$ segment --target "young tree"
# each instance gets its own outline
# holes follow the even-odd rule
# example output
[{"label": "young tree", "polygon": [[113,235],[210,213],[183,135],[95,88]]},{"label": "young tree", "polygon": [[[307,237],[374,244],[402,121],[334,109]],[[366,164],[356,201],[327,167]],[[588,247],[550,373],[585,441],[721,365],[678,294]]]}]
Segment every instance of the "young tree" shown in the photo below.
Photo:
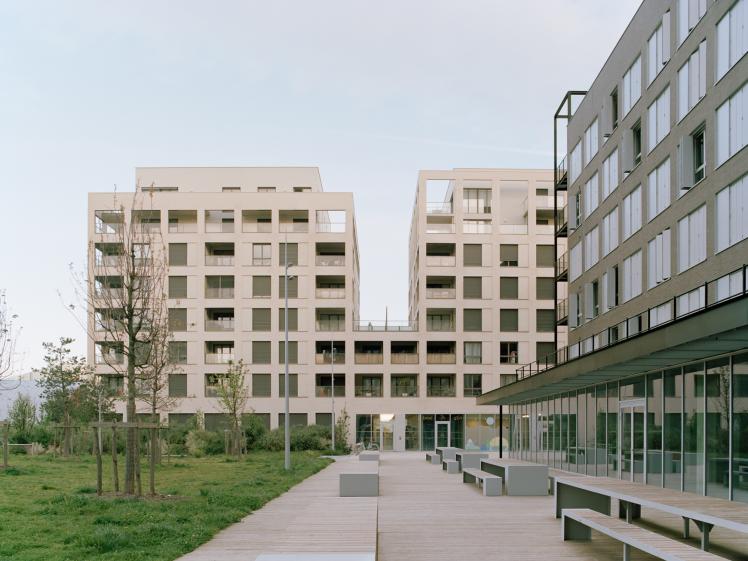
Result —
[{"label": "young tree", "polygon": [[15,349],[18,333],[18,329],[15,323],[18,316],[12,313],[8,306],[5,291],[0,290],[0,390],[3,390],[3,382],[12,374],[13,370],[15,355]]},{"label": "young tree", "polygon": [[219,405],[229,418],[231,430],[231,448],[237,456],[241,454],[242,450],[241,440],[242,436],[241,425],[242,415],[245,411],[249,396],[249,391],[246,385],[247,369],[242,359],[238,361],[230,363],[227,372],[219,376],[217,389]]},{"label": "young tree", "polygon": [[70,346],[74,339],[61,337],[58,344],[49,342],[43,343],[46,355],[44,357],[45,367],[35,371],[39,377],[39,385],[42,389],[42,397],[59,408],[63,430],[63,455],[68,455],[71,451],[73,413],[78,403],[78,391],[81,385],[92,377],[92,372],[83,358],[72,356]]},{"label": "young tree", "polygon": [[143,193],[139,188],[122,204],[114,194],[112,208],[97,215],[96,229],[98,241],[91,243],[89,249],[89,267],[86,275],[77,275],[78,297],[85,305],[88,315],[86,328],[88,335],[97,347],[97,362],[109,370],[108,374],[122,377],[124,381],[125,417],[129,424],[126,429],[124,493],[130,495],[135,494],[136,473],[138,458],[136,403],[139,396],[138,383],[143,377],[152,354],[158,352],[159,337],[151,337],[162,329],[160,324],[167,321],[167,296],[165,288],[168,268],[166,253],[160,229],[160,210],[145,209],[141,199]]},{"label": "young tree", "polygon": [[37,420],[36,412],[36,408],[33,402],[29,396],[25,394],[19,394],[12,404],[10,408],[8,416],[10,427],[16,438],[20,437],[24,439],[28,437]]}]

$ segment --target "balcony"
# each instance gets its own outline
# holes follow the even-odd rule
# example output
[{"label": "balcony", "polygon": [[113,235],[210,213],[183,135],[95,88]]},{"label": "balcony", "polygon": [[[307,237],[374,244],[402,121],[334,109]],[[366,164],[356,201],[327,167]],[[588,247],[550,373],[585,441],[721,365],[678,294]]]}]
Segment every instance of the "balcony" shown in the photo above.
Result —
[{"label": "balcony", "polygon": [[[322,398],[328,398],[332,397],[333,391],[332,386],[319,386],[319,385],[315,387],[315,396]],[[334,388],[334,393],[335,397],[345,397],[345,385],[336,385]]]},{"label": "balcony", "polygon": [[379,387],[355,386],[355,397],[370,398],[383,397],[383,392],[381,386]]},{"label": "balcony", "polygon": [[556,319],[557,325],[562,326],[568,324],[568,299],[563,299],[557,303],[556,310]]},{"label": "balcony", "polygon": [[308,222],[280,222],[279,227],[279,231],[282,233],[308,233],[309,229],[309,225]]},{"label": "balcony", "polygon": [[101,254],[97,252],[95,259],[95,266],[105,268],[115,268],[119,267],[122,259],[122,255],[110,254]]},{"label": "balcony", "polygon": [[426,288],[426,298],[431,299],[454,299],[456,296],[456,292],[455,288]]},{"label": "balcony", "polygon": [[391,356],[391,364],[418,364],[419,358],[417,353],[392,353]]},{"label": "balcony", "polygon": [[234,298],[234,288],[215,288],[207,287],[205,293],[205,297],[211,299],[229,299]]},{"label": "balcony", "polygon": [[208,331],[217,332],[234,331],[235,327],[235,322],[233,318],[226,318],[224,319],[210,319],[206,320],[205,326],[205,330]]},{"label": "balcony", "polygon": [[565,155],[560,161],[557,166],[555,172],[555,179],[556,189],[567,189],[567,159]]},{"label": "balcony", "polygon": [[124,220],[123,213],[118,210],[97,210],[94,215],[95,223],[95,233],[108,235],[113,234],[121,234],[124,227]]},{"label": "balcony", "polygon": [[440,217],[440,220],[427,221],[426,226],[426,234],[444,234],[455,233],[455,224],[451,220],[451,216],[447,221],[446,217]]},{"label": "balcony", "polygon": [[427,310],[427,314],[426,318],[427,322],[427,331],[438,332],[451,332],[455,330],[455,311],[452,309],[441,311],[433,310]]},{"label": "balcony", "polygon": [[242,213],[242,231],[245,233],[272,233],[272,215],[270,210],[244,210]]},{"label": "balcony", "polygon": [[316,330],[325,332],[330,331],[345,331],[345,326],[346,322],[344,309],[337,308],[329,309],[320,308],[316,310]]},{"label": "balcony", "polygon": [[391,397],[418,397],[418,380],[416,375],[393,375],[391,378]]},{"label": "balcony", "polygon": [[568,270],[569,266],[568,261],[568,252],[566,252],[557,259],[556,264],[556,273],[557,275],[556,280],[560,282],[567,281],[568,279]]},{"label": "balcony", "polygon": [[383,397],[383,379],[382,375],[355,375],[355,397]]},{"label": "balcony", "polygon": [[345,255],[316,255],[315,262],[316,266],[345,266]]},{"label": "balcony", "polygon": [[232,233],[235,231],[234,224],[234,210],[205,210],[205,233]]},{"label": "balcony", "polygon": [[492,233],[492,224],[490,220],[463,220],[463,233],[470,234],[488,234]]},{"label": "balcony", "polygon": [[426,255],[426,266],[449,267],[454,267],[456,264],[456,257],[453,255],[446,256],[432,255]]},{"label": "balcony", "polygon": [[[332,353],[328,352],[319,352],[315,354],[315,364],[319,365],[328,364],[332,364]],[[345,362],[345,352],[341,353],[335,352],[335,364],[343,365]]]},{"label": "balcony", "polygon": [[309,210],[279,210],[279,231],[282,233],[307,233],[309,230]]},{"label": "balcony", "polygon": [[440,215],[449,214],[453,214],[453,205],[451,199],[450,201],[432,202],[426,202],[426,210],[427,214],[442,214]]},{"label": "balcony", "polygon": [[346,229],[346,212],[343,210],[316,210],[316,226],[315,231],[318,233],[345,233]]},{"label": "balcony", "polygon": [[345,288],[317,288],[315,294],[316,298],[321,299],[340,299],[345,298]]},{"label": "balcony", "polygon": [[234,361],[234,353],[216,353],[206,352],[205,357],[205,364],[228,364]]},{"label": "balcony", "polygon": [[427,364],[456,364],[456,354],[454,353],[429,352],[427,355]]},{"label": "balcony", "polygon": [[456,397],[456,391],[454,386],[427,385],[427,397]]},{"label": "balcony", "polygon": [[354,322],[353,329],[355,331],[363,331],[376,332],[380,331],[384,332],[393,331],[408,331],[406,332],[418,331],[417,322],[404,320],[403,321],[383,320],[359,320]]},{"label": "balcony", "polygon": [[383,364],[383,355],[380,353],[355,353],[354,358],[356,364]]}]

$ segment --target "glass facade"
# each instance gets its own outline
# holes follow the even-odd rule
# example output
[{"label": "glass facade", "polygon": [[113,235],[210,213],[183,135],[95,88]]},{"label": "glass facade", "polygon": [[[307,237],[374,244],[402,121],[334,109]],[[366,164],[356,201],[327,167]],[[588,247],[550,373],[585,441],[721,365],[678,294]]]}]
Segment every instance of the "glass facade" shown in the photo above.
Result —
[{"label": "glass facade", "polygon": [[546,463],[552,467],[590,475],[613,477],[716,497],[748,502],[748,353],[741,353],[640,375],[553,396],[542,400],[506,405],[503,409],[508,431],[508,456]]}]

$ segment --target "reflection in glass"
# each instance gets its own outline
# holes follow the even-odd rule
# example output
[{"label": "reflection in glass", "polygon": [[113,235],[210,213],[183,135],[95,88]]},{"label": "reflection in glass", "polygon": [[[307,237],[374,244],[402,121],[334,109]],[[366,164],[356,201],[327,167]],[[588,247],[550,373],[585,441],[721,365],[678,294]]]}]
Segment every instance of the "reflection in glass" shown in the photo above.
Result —
[{"label": "reflection in glass", "polygon": [[730,374],[729,357],[706,363],[706,465],[707,495],[722,498],[729,498],[729,392]]},{"label": "reflection in glass", "polygon": [[684,445],[683,464],[684,490],[700,494],[704,493],[704,363],[699,363],[684,367]]},{"label": "reflection in glass", "polygon": [[607,425],[607,434],[608,476],[616,478],[619,476],[618,447],[618,414],[619,410],[618,393],[618,383],[609,383],[607,386],[608,404]]},{"label": "reflection in glass", "polygon": [[663,383],[664,387],[664,407],[665,411],[664,418],[664,429],[663,444],[664,448],[663,461],[664,483],[665,487],[677,490],[681,490],[682,456],[681,452],[682,420],[682,399],[683,379],[680,368],[665,370]]},{"label": "reflection in glass", "polygon": [[733,356],[733,383],[732,387],[733,401],[732,436],[733,458],[732,463],[733,499],[739,501],[748,503],[748,353],[740,355]]},{"label": "reflection in glass", "polygon": [[662,372],[647,375],[647,483],[656,486],[662,486],[662,442],[663,420],[662,401],[663,397],[662,384]]},{"label": "reflection in glass", "polygon": [[596,427],[595,450],[596,476],[607,476],[606,440],[607,422],[606,414],[607,410],[607,393],[605,385],[599,385],[596,389]]}]

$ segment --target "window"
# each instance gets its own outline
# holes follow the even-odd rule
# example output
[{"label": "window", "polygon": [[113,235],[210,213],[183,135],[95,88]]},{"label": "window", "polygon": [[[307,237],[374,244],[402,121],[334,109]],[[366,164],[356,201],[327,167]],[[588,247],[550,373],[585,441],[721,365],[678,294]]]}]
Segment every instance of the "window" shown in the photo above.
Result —
[{"label": "window", "polygon": [[679,273],[684,271],[700,263],[706,259],[706,206],[703,205],[678,221],[678,269]]},{"label": "window", "polygon": [[642,189],[640,184],[628,195],[624,198],[622,208],[622,238],[624,241],[641,228],[642,222],[642,203],[641,199]]},{"label": "window", "polygon": [[463,256],[464,266],[482,266],[482,244],[463,244]]},{"label": "window", "polygon": [[260,193],[274,192],[276,191],[276,187],[274,186],[258,186],[257,191]]},{"label": "window", "polygon": [[271,360],[271,349],[269,341],[252,341],[252,360],[253,364],[270,364]]},{"label": "window", "polygon": [[187,266],[187,243],[169,243],[169,266]]},{"label": "window", "polygon": [[[298,331],[298,308],[288,308],[288,331]],[[281,331],[285,331],[285,308],[278,308],[278,329]]]},{"label": "window", "polygon": [[506,299],[510,300],[514,299],[518,299],[518,277],[500,277],[500,299]]},{"label": "window", "polygon": [[[288,352],[288,364],[298,364],[298,341],[289,341]],[[281,364],[285,364],[285,341],[279,341],[278,346],[278,362]]]},{"label": "window", "polygon": [[[307,426],[308,420],[307,413],[290,413],[289,418],[289,425],[291,428],[296,427],[300,427]],[[278,413],[278,427],[282,428],[285,427],[285,413]]]},{"label": "window", "polygon": [[536,300],[554,300],[554,295],[555,279],[551,277],[536,277]]},{"label": "window", "polygon": [[704,40],[683,66],[678,70],[678,120],[683,119],[694,106],[705,96],[706,84],[706,40]]},{"label": "window", "polygon": [[568,322],[570,328],[574,328],[583,324],[581,299],[578,291],[573,293],[569,294]]},{"label": "window", "polygon": [[702,180],[705,176],[705,129],[701,128],[692,135],[693,172],[693,180],[694,184]]},{"label": "window", "polygon": [[204,397],[219,397],[219,389],[221,385],[221,378],[226,376],[223,374],[210,373],[204,375]]},{"label": "window", "polygon": [[632,167],[636,167],[641,161],[642,148],[641,127],[641,122],[639,121],[633,126],[631,130],[632,136]]},{"label": "window", "polygon": [[271,244],[267,243],[253,243],[252,248],[253,252],[252,263],[253,266],[271,266]]},{"label": "window", "polygon": [[677,12],[678,22],[678,44],[680,45],[686,38],[690,32],[704,15],[706,11],[707,0],[678,0]]},{"label": "window", "polygon": [[739,0],[734,5],[717,24],[717,33],[716,80],[720,79],[745,55],[748,50],[748,0]]},{"label": "window", "polygon": [[618,187],[618,150],[617,148],[603,161],[602,174],[602,199],[604,200]]},{"label": "window", "polygon": [[648,221],[652,220],[669,206],[671,197],[670,180],[670,161],[669,158],[649,174],[647,190],[648,194],[647,211]]},{"label": "window", "polygon": [[169,330],[172,332],[182,332],[187,330],[187,308],[168,308],[168,320]]},{"label": "window", "polygon": [[187,341],[169,341],[168,350],[169,348],[169,359],[172,364],[187,364]]},{"label": "window", "polygon": [[467,299],[478,299],[482,298],[482,277],[463,277],[463,297]]},{"label": "window", "polygon": [[500,374],[499,377],[500,383],[500,387],[513,383],[517,381],[517,374]]},{"label": "window", "polygon": [[482,364],[482,342],[464,342],[464,364]]},{"label": "window", "polygon": [[587,271],[597,263],[599,259],[599,227],[596,226],[584,236],[584,270]]},{"label": "window", "polygon": [[288,266],[294,265],[298,265],[299,261],[298,256],[298,243],[279,243],[279,265],[285,268],[286,262],[286,251],[287,253]]},{"label": "window", "polygon": [[464,397],[476,397],[482,394],[482,374],[464,374]]},{"label": "window", "polygon": [[600,311],[600,295],[599,282],[597,280],[584,284],[585,311],[586,319],[593,319],[599,315]]},{"label": "window", "polygon": [[551,364],[555,364],[555,354],[556,350],[554,342],[536,342],[536,360],[545,363]]},{"label": "window", "polygon": [[598,175],[596,172],[585,184],[583,189],[584,199],[584,217],[585,219],[591,215],[593,211],[597,208],[599,201]]},{"label": "window", "polygon": [[670,57],[670,12],[668,11],[662,16],[662,22],[648,40],[648,85],[652,83],[662,69],[668,61]]},{"label": "window", "polygon": [[748,82],[734,94],[717,109],[716,128],[716,164],[718,167],[739,151],[748,143]]},{"label": "window", "polygon": [[641,57],[637,57],[635,61],[625,74],[622,83],[622,110],[623,116],[627,115],[631,109],[639,99],[641,94]]},{"label": "window", "polygon": [[463,309],[463,323],[464,331],[482,331],[482,309]]},{"label": "window", "polygon": [[271,397],[271,376],[267,373],[254,373],[251,378],[252,388],[252,397]]},{"label": "window", "polygon": [[597,154],[599,141],[598,130],[598,122],[597,117],[585,131],[584,136],[584,164],[587,165],[593,158]]},{"label": "window", "polygon": [[[288,281],[288,298],[298,298],[298,276],[289,276]],[[285,298],[285,276],[279,276],[279,298]]]},{"label": "window", "polygon": [[500,330],[503,332],[518,332],[519,328],[518,324],[519,318],[518,309],[500,309]]},{"label": "window", "polygon": [[[298,375],[294,373],[289,373],[289,397],[298,397]],[[278,375],[279,382],[278,384],[279,390],[279,397],[285,397],[285,372]],[[289,357],[289,362],[292,362]]]},{"label": "window", "polygon": [[536,245],[536,267],[547,267],[551,268],[555,266],[555,245]]},{"label": "window", "polygon": [[642,290],[642,251],[640,250],[624,259],[622,273],[622,301],[626,302],[641,294]]},{"label": "window", "polygon": [[610,125],[611,123],[610,131],[614,130],[618,125],[619,119],[619,107],[618,90],[616,87],[611,94],[609,102],[610,104]]},{"label": "window", "polygon": [[605,256],[614,250],[618,245],[618,207],[616,207],[609,213],[603,217],[602,224],[602,255]]},{"label": "window", "polygon": [[568,218],[569,222],[569,228],[576,229],[580,225],[582,220],[581,216],[582,208],[582,192],[580,190],[570,196],[569,201],[569,214]]},{"label": "window", "polygon": [[168,379],[168,391],[169,397],[187,397],[187,374],[169,374]]},{"label": "window", "polygon": [[491,214],[491,189],[485,189],[465,188],[463,195],[463,213],[486,214]]},{"label": "window", "polygon": [[652,151],[656,145],[660,143],[670,131],[670,89],[668,86],[653,103],[648,107],[648,152]]},{"label": "window", "polygon": [[518,245],[510,244],[500,244],[500,266],[518,266]]},{"label": "window", "polygon": [[427,397],[455,397],[455,378],[454,374],[440,375],[427,374]]},{"label": "window", "polygon": [[716,252],[719,252],[743,240],[748,238],[748,174],[724,189],[718,192],[716,196],[716,215],[715,219],[716,239]]},{"label": "window", "polygon": [[582,245],[583,244],[579,243],[570,249],[570,255],[570,269],[569,269],[570,281],[572,281],[579,277],[582,273]]},{"label": "window", "polygon": [[271,296],[270,276],[252,276],[252,294],[253,298],[270,298]]},{"label": "window", "polygon": [[618,266],[613,266],[605,271],[602,276],[601,289],[601,300],[602,312],[604,313],[618,305]]},{"label": "window", "polygon": [[182,298],[187,298],[187,276],[169,276],[168,283],[168,297],[173,299]]},{"label": "window", "polygon": [[569,166],[569,184],[574,183],[579,176],[581,172],[582,166],[582,144],[580,140],[576,145],[572,151]]},{"label": "window", "polygon": [[418,397],[418,379],[417,375],[399,375],[393,374],[391,377],[391,397]]},{"label": "window", "polygon": [[671,258],[671,234],[670,229],[666,229],[648,242],[647,255],[647,287],[650,289],[670,278],[671,274],[670,260]]},{"label": "window", "polygon": [[555,310],[551,309],[536,309],[536,330],[539,332],[554,332],[556,323]]},{"label": "window", "polygon": [[678,147],[678,161],[679,169],[678,180],[679,184],[678,194],[679,198],[705,177],[705,127],[702,123],[692,134],[683,137]]},{"label": "window", "polygon": [[518,364],[518,342],[500,342],[500,355],[499,359],[501,364]]},{"label": "window", "polygon": [[234,276],[225,275],[223,276],[205,276],[205,298],[234,298]]},{"label": "window", "polygon": [[271,308],[254,308],[252,311],[252,331],[271,331]]}]

